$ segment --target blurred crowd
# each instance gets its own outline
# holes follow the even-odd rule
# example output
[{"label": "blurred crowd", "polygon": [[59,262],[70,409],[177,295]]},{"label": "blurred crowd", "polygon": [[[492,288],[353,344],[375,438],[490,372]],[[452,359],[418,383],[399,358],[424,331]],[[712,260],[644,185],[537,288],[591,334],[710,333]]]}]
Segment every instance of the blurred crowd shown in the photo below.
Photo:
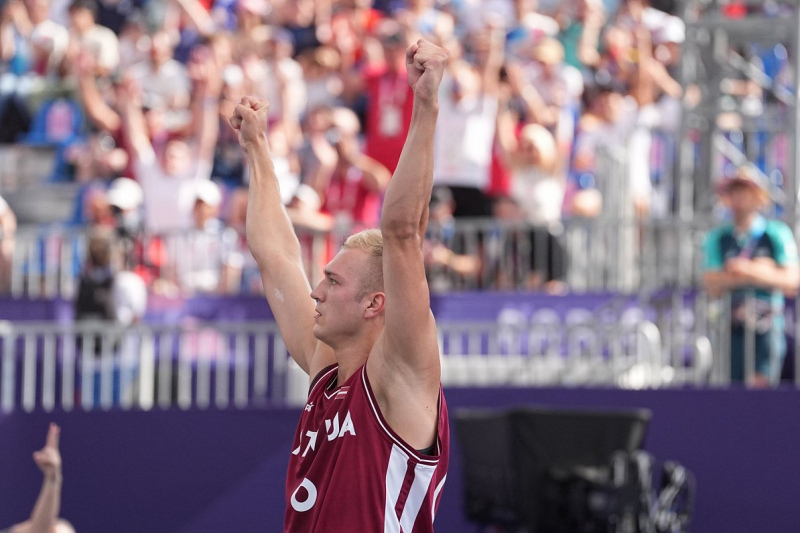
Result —
[{"label": "blurred crowd", "polygon": [[[490,267],[452,242],[454,220],[479,218],[528,223],[545,230],[531,254],[547,256],[540,271],[525,281],[528,287],[562,290],[563,250],[549,229],[568,216],[595,217],[610,207],[641,218],[661,209],[653,199],[651,152],[652,131],[676,132],[684,90],[675,80],[684,28],[682,20],[639,0],[611,4],[598,0],[567,0],[540,6],[536,0],[5,0],[0,21],[0,142],[43,142],[57,147],[52,180],[83,183],[71,223],[94,228],[95,251],[115,233],[115,249],[88,263],[87,269],[133,270],[156,293],[257,291],[259,282],[244,241],[248,172],[234,132],[226,121],[243,94],[269,98],[269,140],[281,191],[289,216],[298,228],[335,235],[377,225],[384,191],[400,155],[412,111],[412,93],[405,79],[405,48],[421,37],[446,47],[451,57],[442,87],[435,151],[435,185],[426,255],[431,270],[480,277]],[[624,176],[613,187],[619,197],[608,204],[609,185],[597,169],[604,154],[625,152]],[[3,218],[2,231],[13,223]]]}]

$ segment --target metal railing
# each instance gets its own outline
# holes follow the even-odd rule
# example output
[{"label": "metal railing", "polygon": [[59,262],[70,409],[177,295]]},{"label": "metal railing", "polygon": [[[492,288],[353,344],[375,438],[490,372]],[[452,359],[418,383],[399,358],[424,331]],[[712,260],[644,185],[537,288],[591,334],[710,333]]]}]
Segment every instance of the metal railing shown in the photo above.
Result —
[{"label": "metal railing", "polygon": [[19,407],[26,411],[62,409],[107,410],[112,408],[148,410],[156,407],[207,408],[213,405],[218,408],[275,405],[284,405],[288,355],[274,324],[241,323],[199,324],[180,327],[139,326],[124,328],[108,323],[84,323],[65,325],[46,323],[4,323],[0,327],[0,408],[7,412]]},{"label": "metal railing", "polygon": [[[699,221],[689,223],[676,220],[571,219],[552,227],[540,227],[491,219],[458,221],[450,230],[445,245],[456,253],[478,259],[479,269],[466,275],[446,266],[428,264],[432,288],[449,291],[477,289],[494,290],[540,290],[548,280],[556,279],[565,283],[572,292],[618,292],[630,294],[662,287],[690,288],[699,286],[702,237],[710,225]],[[231,228],[226,228],[212,236],[197,232],[168,235],[143,235],[135,240],[119,239],[126,269],[145,272],[151,283],[159,280],[174,284],[175,290],[187,294],[203,289],[204,280],[219,277],[225,265],[234,262],[241,281],[226,289],[211,292],[260,293],[258,269],[239,234]],[[12,297],[73,299],[87,251],[87,233],[83,230],[56,228],[39,229],[23,228],[17,232],[11,265],[10,284]],[[301,232],[300,237],[307,273],[313,285],[320,280],[323,267],[335,254],[346,234]],[[442,243],[433,227],[429,238]]]},{"label": "metal railing", "polygon": [[[197,323],[176,327],[141,325],[125,328],[106,323],[80,323],[70,324],[1,322],[0,327],[0,411],[137,409],[146,411],[155,408],[234,408],[295,405],[304,402],[309,379],[291,360],[274,323]],[[707,338],[686,340],[698,348],[678,366],[673,365],[659,328],[651,321],[637,317],[616,322],[604,321],[588,312],[574,314],[563,321],[555,314],[544,309],[525,322],[507,313],[494,322],[463,322],[439,324],[443,384],[450,386],[601,386],[643,388],[709,383],[709,354],[702,352],[708,344]]]}]

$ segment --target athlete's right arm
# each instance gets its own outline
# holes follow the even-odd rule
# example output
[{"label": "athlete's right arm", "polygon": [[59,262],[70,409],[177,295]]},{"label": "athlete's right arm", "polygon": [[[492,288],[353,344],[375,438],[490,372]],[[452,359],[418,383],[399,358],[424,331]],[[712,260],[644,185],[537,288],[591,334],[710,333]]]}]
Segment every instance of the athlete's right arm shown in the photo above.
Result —
[{"label": "athlete's right arm", "polygon": [[265,293],[283,339],[290,353],[299,366],[312,377],[320,370],[334,361],[332,350],[313,336],[315,305],[310,296],[311,288],[303,268],[300,245],[281,201],[279,187],[269,149],[266,129],[267,113],[269,105],[266,100],[245,96],[236,107],[230,120],[231,126],[237,131],[240,144],[246,155],[250,168],[249,196],[246,219],[246,231],[248,244],[261,272]]}]

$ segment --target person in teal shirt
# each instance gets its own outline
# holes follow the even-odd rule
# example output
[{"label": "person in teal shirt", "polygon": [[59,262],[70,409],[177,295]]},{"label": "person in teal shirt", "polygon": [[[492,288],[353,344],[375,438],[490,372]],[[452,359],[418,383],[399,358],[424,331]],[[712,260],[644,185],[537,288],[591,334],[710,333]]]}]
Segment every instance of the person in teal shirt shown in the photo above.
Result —
[{"label": "person in teal shirt", "polygon": [[[706,237],[704,248],[704,264],[703,285],[712,297],[718,297],[727,292],[731,291],[731,380],[740,382],[745,380],[745,323],[755,328],[755,373],[749,385],[764,387],[777,382],[786,352],[783,311],[785,294],[794,295],[800,285],[800,272],[796,242],[789,227],[782,222],[765,218],[759,211],[769,203],[768,191],[750,168],[738,169],[736,176],[725,180],[719,189],[720,195],[731,211],[733,220],[714,228]],[[755,297],[754,313],[748,320],[745,316],[745,299]]]}]

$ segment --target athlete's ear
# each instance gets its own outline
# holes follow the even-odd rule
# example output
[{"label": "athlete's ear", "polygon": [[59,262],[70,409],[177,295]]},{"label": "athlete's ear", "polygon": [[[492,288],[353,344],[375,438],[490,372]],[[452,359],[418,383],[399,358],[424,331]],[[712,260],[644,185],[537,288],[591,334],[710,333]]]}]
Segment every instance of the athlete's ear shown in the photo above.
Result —
[{"label": "athlete's ear", "polygon": [[380,314],[383,312],[385,303],[385,294],[382,292],[372,293],[369,297],[368,304],[364,312],[364,318],[371,318]]}]

